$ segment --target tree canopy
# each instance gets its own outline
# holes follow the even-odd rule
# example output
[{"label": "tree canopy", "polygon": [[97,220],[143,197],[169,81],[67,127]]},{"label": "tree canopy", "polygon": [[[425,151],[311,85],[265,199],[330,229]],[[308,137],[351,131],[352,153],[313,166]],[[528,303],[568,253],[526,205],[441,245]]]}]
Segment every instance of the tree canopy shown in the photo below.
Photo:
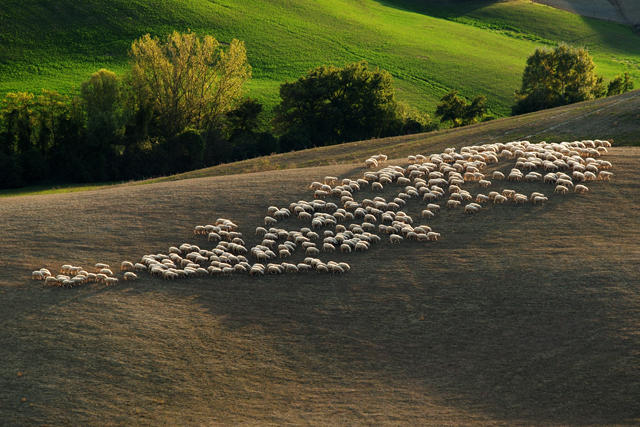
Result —
[{"label": "tree canopy", "polygon": [[452,122],[453,127],[457,127],[472,124],[487,114],[488,108],[486,104],[486,97],[479,95],[472,100],[471,104],[467,104],[466,99],[459,97],[457,90],[453,90],[442,97],[436,109],[436,117],[440,117],[441,124],[448,121]]},{"label": "tree canopy", "polygon": [[276,108],[276,116],[273,122],[276,129],[280,134],[296,135],[303,136],[307,141],[307,146],[316,145],[326,145],[366,139],[383,136],[397,118],[395,94],[392,77],[388,72],[379,69],[371,70],[366,62],[358,62],[341,68],[333,66],[323,66],[310,70],[308,74],[291,83],[282,84],[279,90],[282,101]]},{"label": "tree canopy", "polygon": [[596,98],[604,95],[603,78],[595,73],[595,64],[586,49],[573,47],[565,44],[561,44],[553,49],[539,48],[528,58],[523,75],[521,89],[514,91],[518,102],[512,109],[514,114],[521,114],[555,107]]},{"label": "tree canopy", "polygon": [[628,92],[634,89],[634,82],[632,81],[628,72],[625,71],[624,80],[622,76],[618,75],[612,80],[609,83],[607,90],[607,96],[610,96]]},{"label": "tree canopy", "polygon": [[131,51],[132,66],[131,79],[131,86],[140,108],[149,109],[157,115],[160,126],[167,137],[172,137],[189,128],[205,130],[219,125],[225,114],[231,110],[242,95],[242,86],[251,76],[251,68],[248,63],[244,43],[235,39],[230,44],[226,51],[222,50],[218,41],[213,36],[205,36],[201,39],[192,32],[181,34],[173,31],[164,42],[147,34],[132,44]]}]

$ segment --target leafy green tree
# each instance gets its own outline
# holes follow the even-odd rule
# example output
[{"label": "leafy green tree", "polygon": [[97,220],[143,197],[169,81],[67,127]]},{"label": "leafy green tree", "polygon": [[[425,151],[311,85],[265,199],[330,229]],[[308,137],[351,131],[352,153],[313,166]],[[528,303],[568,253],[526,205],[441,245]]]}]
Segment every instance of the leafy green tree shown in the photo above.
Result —
[{"label": "leafy green tree", "polygon": [[105,69],[102,69],[92,75],[89,80],[82,83],[80,89],[82,98],[87,115],[87,132],[90,139],[109,143],[113,142],[116,134],[123,124],[123,107],[120,80],[115,73]]},{"label": "leafy green tree", "polygon": [[323,66],[310,70],[306,76],[301,77],[295,82],[282,84],[280,88],[281,103],[275,109],[276,114],[273,123],[277,133],[284,136],[280,141],[287,141],[282,148],[305,148],[314,145],[327,145],[384,136],[392,129],[397,119],[396,102],[392,76],[388,72],[379,69],[371,70],[366,62],[358,62],[341,68],[333,66]]},{"label": "leafy green tree", "polygon": [[33,112],[35,102],[33,93],[17,92],[19,93],[8,93],[0,106],[0,116],[3,122],[2,143],[3,150],[6,154],[10,154],[26,152],[30,150],[34,147],[33,137],[35,133],[36,119]]},{"label": "leafy green tree", "polygon": [[160,127],[168,139],[190,128],[202,130],[220,126],[225,114],[233,108],[242,95],[242,86],[251,76],[251,68],[248,63],[244,43],[234,39],[225,52],[221,49],[218,41],[213,36],[205,36],[201,39],[194,33],[181,34],[173,31],[163,42],[147,34],[132,44],[131,51],[132,69],[130,81],[131,88],[135,95],[139,108],[151,110],[156,116]]},{"label": "leafy green tree", "polygon": [[452,122],[453,127],[458,127],[476,123],[478,119],[483,117],[487,114],[488,108],[486,104],[486,99],[483,95],[479,95],[472,100],[471,104],[467,104],[466,99],[459,97],[457,90],[453,90],[441,98],[436,110],[436,117],[440,117],[440,122],[444,123],[448,121]]},{"label": "leafy green tree", "polygon": [[628,92],[634,89],[634,82],[632,81],[628,72],[625,72],[624,79],[619,74],[611,81],[609,83],[606,96],[610,96]]},{"label": "leafy green tree", "polygon": [[599,97],[604,95],[603,78],[595,73],[596,65],[586,49],[582,48],[575,48],[565,44],[561,44],[553,49],[539,48],[529,57],[523,74],[522,87],[514,92],[518,102],[512,108],[513,115],[520,114],[569,104]]}]

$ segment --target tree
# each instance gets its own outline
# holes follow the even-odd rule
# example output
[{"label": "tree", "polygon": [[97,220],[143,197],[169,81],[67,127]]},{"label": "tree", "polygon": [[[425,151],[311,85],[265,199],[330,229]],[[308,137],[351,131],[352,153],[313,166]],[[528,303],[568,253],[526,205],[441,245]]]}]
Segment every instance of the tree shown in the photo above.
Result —
[{"label": "tree", "polygon": [[92,75],[90,79],[81,84],[80,90],[87,116],[87,132],[90,139],[108,143],[113,141],[114,136],[118,130],[123,124],[123,108],[120,84],[120,81],[116,74],[106,69],[102,69]]},{"label": "tree", "polygon": [[606,96],[610,96],[628,92],[628,91],[633,90],[634,86],[634,82],[630,78],[629,72],[625,72],[624,79],[619,75],[618,75],[611,81],[609,83]]},{"label": "tree", "polygon": [[437,106],[436,113],[436,117],[440,117],[440,122],[444,123],[448,121],[452,122],[453,127],[458,127],[468,125],[476,122],[478,118],[481,118],[487,114],[488,108],[486,105],[486,99],[482,94],[472,100],[471,104],[467,104],[466,100],[458,96],[457,90],[453,90],[441,98],[441,103]]},{"label": "tree", "polygon": [[191,32],[184,34],[174,32],[163,42],[147,34],[133,43],[131,48],[132,70],[130,80],[131,87],[135,95],[139,108],[151,110],[157,117],[159,125],[168,139],[189,128],[203,130],[220,125],[225,113],[231,110],[242,94],[242,84],[251,77],[251,68],[248,63],[244,43],[234,39],[230,44],[226,52],[221,49],[218,41],[213,36],[206,36],[201,39],[195,34]]},{"label": "tree", "polygon": [[513,114],[521,114],[556,107],[599,97],[604,95],[603,78],[595,73],[595,64],[585,48],[575,48],[565,44],[561,44],[554,49],[538,48],[528,59],[523,75],[521,89],[514,91],[518,102],[512,108]]},{"label": "tree", "polygon": [[276,114],[273,123],[276,130],[284,139],[286,148],[306,148],[313,145],[326,145],[366,139],[383,136],[393,127],[397,118],[395,94],[392,75],[381,69],[370,70],[365,61],[348,65],[343,68],[332,66],[323,66],[310,70],[306,76],[301,77],[295,82],[282,84],[280,88],[281,103],[275,109]]}]

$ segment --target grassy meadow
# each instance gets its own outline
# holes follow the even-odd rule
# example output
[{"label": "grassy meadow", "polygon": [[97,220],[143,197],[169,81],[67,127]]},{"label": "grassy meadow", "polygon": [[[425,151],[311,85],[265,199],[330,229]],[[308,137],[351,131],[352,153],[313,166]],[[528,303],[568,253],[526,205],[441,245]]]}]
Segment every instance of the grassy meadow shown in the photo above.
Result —
[{"label": "grassy meadow", "polygon": [[68,92],[94,72],[103,67],[123,74],[128,69],[127,52],[132,41],[147,33],[161,37],[174,30],[212,34],[224,43],[236,38],[245,41],[254,76],[248,87],[248,95],[263,101],[268,110],[278,102],[278,85],[303,75],[310,68],[324,64],[342,65],[361,60],[390,71],[396,79],[399,98],[425,111],[433,112],[440,97],[455,87],[468,99],[482,93],[488,97],[492,113],[498,116],[508,115],[513,101],[513,90],[518,88],[527,57],[536,47],[564,42],[587,47],[607,80],[628,70],[635,79],[640,78],[640,37],[627,26],[585,18],[522,0],[502,2],[481,1],[460,3],[409,1],[364,1],[326,0],[316,1],[237,1],[171,0],[158,3],[147,0],[90,0],[80,4],[69,1],[25,3],[17,0],[7,0],[0,14],[0,92],[39,91],[44,88]]}]

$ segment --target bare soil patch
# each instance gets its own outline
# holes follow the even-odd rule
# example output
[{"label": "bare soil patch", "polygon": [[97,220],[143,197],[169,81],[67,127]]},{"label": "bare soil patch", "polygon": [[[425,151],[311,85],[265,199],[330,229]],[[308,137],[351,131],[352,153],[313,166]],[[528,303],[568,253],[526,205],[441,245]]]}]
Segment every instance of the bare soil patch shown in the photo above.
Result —
[{"label": "bare soil patch", "polygon": [[[239,224],[249,246],[258,243],[252,232],[260,224],[269,205],[286,206],[293,201],[312,198],[308,184],[327,175],[357,178],[365,171],[357,163],[186,180],[67,194],[2,198],[0,205],[3,255],[0,261],[0,419],[6,425],[378,425],[587,426],[640,424],[640,244],[640,217],[637,213],[639,148],[612,148],[607,159],[613,163],[614,181],[592,183],[588,195],[554,196],[551,185],[495,182],[493,190],[543,191],[551,200],[544,206],[490,206],[473,217],[459,211],[443,212],[427,223],[442,235],[441,242],[390,244],[385,240],[364,253],[321,255],[322,260],[348,261],[353,271],[344,275],[305,274],[255,278],[244,276],[166,281],[148,277],[111,287],[95,284],[72,288],[47,288],[29,278],[33,269],[71,263],[87,267],[101,261],[117,266],[123,259],[136,261],[145,253],[167,252],[168,246],[189,242],[209,247],[204,238],[193,236],[193,227],[226,216]],[[429,155],[437,144],[420,146],[420,140],[409,140],[402,150]],[[415,201],[404,211],[417,218],[425,203]],[[306,225],[291,218],[278,225],[291,230]],[[384,189],[384,198],[399,192],[395,184]],[[506,171],[513,165],[501,161],[497,169]],[[369,190],[357,193],[358,198],[374,196]],[[294,262],[304,256],[296,251]],[[482,191],[471,186],[472,195]]]}]

